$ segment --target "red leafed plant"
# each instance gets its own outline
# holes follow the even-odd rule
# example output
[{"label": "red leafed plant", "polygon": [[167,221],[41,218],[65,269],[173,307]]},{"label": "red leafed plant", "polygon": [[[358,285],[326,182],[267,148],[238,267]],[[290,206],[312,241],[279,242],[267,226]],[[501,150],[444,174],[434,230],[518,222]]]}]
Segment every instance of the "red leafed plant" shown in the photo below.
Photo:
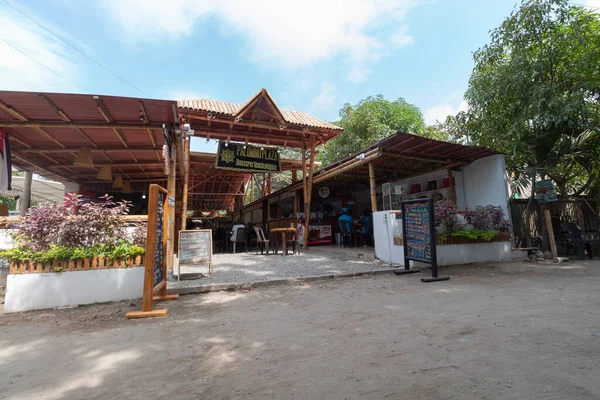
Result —
[{"label": "red leafed plant", "polygon": [[90,202],[82,200],[80,195],[72,194],[66,194],[63,203],[31,208],[20,223],[16,225],[16,232],[15,236],[20,242],[22,248],[34,251],[44,251],[49,250],[52,244],[73,248],[80,246],[88,247],[105,245],[113,246],[126,238],[125,228],[126,224],[120,217],[127,214],[131,203],[126,201],[114,202],[108,194],[101,197],[99,202]]}]

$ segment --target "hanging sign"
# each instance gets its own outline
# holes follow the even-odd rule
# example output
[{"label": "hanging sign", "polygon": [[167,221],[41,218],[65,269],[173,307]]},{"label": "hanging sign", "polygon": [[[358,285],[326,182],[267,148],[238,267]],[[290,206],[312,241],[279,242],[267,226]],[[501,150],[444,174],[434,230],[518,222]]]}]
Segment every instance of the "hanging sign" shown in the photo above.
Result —
[{"label": "hanging sign", "polygon": [[559,201],[555,191],[553,184],[551,180],[540,181],[535,183],[535,199],[540,203],[546,203],[550,202]]},{"label": "hanging sign", "polygon": [[232,143],[219,142],[215,167],[221,169],[248,172],[277,172],[281,171],[280,160],[279,154],[276,149],[270,148],[264,148],[240,144]]}]

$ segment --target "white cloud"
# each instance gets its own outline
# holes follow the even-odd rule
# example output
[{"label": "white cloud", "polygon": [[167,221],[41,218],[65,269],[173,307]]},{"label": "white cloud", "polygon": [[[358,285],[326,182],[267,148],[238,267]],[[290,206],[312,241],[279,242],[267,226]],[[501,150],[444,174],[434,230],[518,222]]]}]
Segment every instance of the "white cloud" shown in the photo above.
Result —
[{"label": "white cloud", "polygon": [[404,24],[399,31],[395,30],[409,10],[415,6],[418,0],[278,0],[225,0],[210,2],[198,2],[194,0],[104,0],[103,4],[125,32],[125,37],[134,42],[160,43],[166,39],[175,40],[194,33],[204,20],[213,18],[220,23],[221,32],[239,36],[247,46],[243,55],[257,63],[292,71],[320,62],[338,58],[347,65],[351,73],[349,78],[354,81],[364,79],[368,73],[367,65],[374,62],[384,54],[387,48],[398,48],[409,44],[413,40],[407,33],[409,28]]},{"label": "white cloud", "polygon": [[595,9],[600,9],[600,0],[586,0],[584,4],[588,7]]},{"label": "white cloud", "polygon": [[[66,45],[32,22],[8,7],[0,7],[0,37],[11,45],[0,40],[0,89],[4,90],[57,91],[78,91],[76,83],[79,75],[79,69],[67,52]],[[49,25],[37,17],[35,19],[44,25]],[[66,78],[64,78],[49,70],[55,71]],[[43,63],[47,68],[33,60]],[[20,52],[9,45],[16,47]]]},{"label": "white cloud", "polygon": [[335,104],[336,98],[333,85],[329,83],[325,83],[322,87],[320,91],[316,97],[314,97],[309,106],[309,110],[314,113],[322,115],[332,108]]},{"label": "white cloud", "polygon": [[433,125],[439,122],[444,122],[449,115],[455,116],[458,112],[467,110],[468,104],[464,99],[458,105],[454,104],[450,104],[449,102],[436,105],[425,110],[424,115],[425,122],[429,125]]},{"label": "white cloud", "polygon": [[413,38],[408,34],[408,26],[404,25],[397,30],[390,38],[390,43],[397,48],[401,48],[411,44],[413,42]]}]

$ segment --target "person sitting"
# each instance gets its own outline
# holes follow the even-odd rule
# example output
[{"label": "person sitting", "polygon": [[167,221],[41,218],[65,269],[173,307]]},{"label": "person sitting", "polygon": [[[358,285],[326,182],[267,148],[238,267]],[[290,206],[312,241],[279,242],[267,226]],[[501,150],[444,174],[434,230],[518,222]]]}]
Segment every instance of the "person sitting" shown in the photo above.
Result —
[{"label": "person sitting", "polygon": [[245,228],[245,225],[239,220],[233,225],[232,230],[232,234],[230,238],[231,243],[236,241],[237,230],[240,228]]},{"label": "person sitting", "polygon": [[373,233],[373,220],[370,212],[367,208],[363,212],[363,217],[357,222],[361,227],[360,234],[361,232],[362,243],[365,245],[371,245],[372,241]]},{"label": "person sitting", "polygon": [[[339,217],[338,222],[342,231],[342,235],[344,238],[344,229],[341,227],[345,226],[345,230],[349,235],[349,236],[351,240],[350,246],[353,242],[352,239],[351,239],[354,233],[353,220],[352,216],[349,215],[349,213],[348,208],[344,207],[342,210],[343,214]],[[344,243],[345,245],[348,243]]]}]

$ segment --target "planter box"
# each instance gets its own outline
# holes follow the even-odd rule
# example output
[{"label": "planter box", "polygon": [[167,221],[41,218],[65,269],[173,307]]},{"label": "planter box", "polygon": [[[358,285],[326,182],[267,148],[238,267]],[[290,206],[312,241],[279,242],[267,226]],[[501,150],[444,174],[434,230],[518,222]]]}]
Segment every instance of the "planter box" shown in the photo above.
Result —
[{"label": "planter box", "polygon": [[4,310],[6,313],[60,307],[142,298],[142,293],[145,267],[139,266],[137,267],[101,269],[91,270],[42,273],[27,273],[9,274],[7,278]]},{"label": "planter box", "polygon": [[[510,261],[513,257],[512,249],[508,232],[499,232],[494,242],[478,242],[455,238],[444,239],[439,237],[436,241],[437,245],[437,260],[439,266],[457,265],[484,262]],[[387,212],[375,212],[374,219],[375,251],[378,258],[384,261],[403,266],[404,258],[401,233],[397,228],[398,220]]]},{"label": "planter box", "polygon": [[72,260],[55,260],[49,263],[43,263],[31,261],[17,261],[13,260],[10,265],[9,274],[53,273],[60,272],[111,269],[134,267],[138,267],[144,263],[143,255],[135,258],[131,258],[118,260],[109,260],[102,256],[97,257]]}]

